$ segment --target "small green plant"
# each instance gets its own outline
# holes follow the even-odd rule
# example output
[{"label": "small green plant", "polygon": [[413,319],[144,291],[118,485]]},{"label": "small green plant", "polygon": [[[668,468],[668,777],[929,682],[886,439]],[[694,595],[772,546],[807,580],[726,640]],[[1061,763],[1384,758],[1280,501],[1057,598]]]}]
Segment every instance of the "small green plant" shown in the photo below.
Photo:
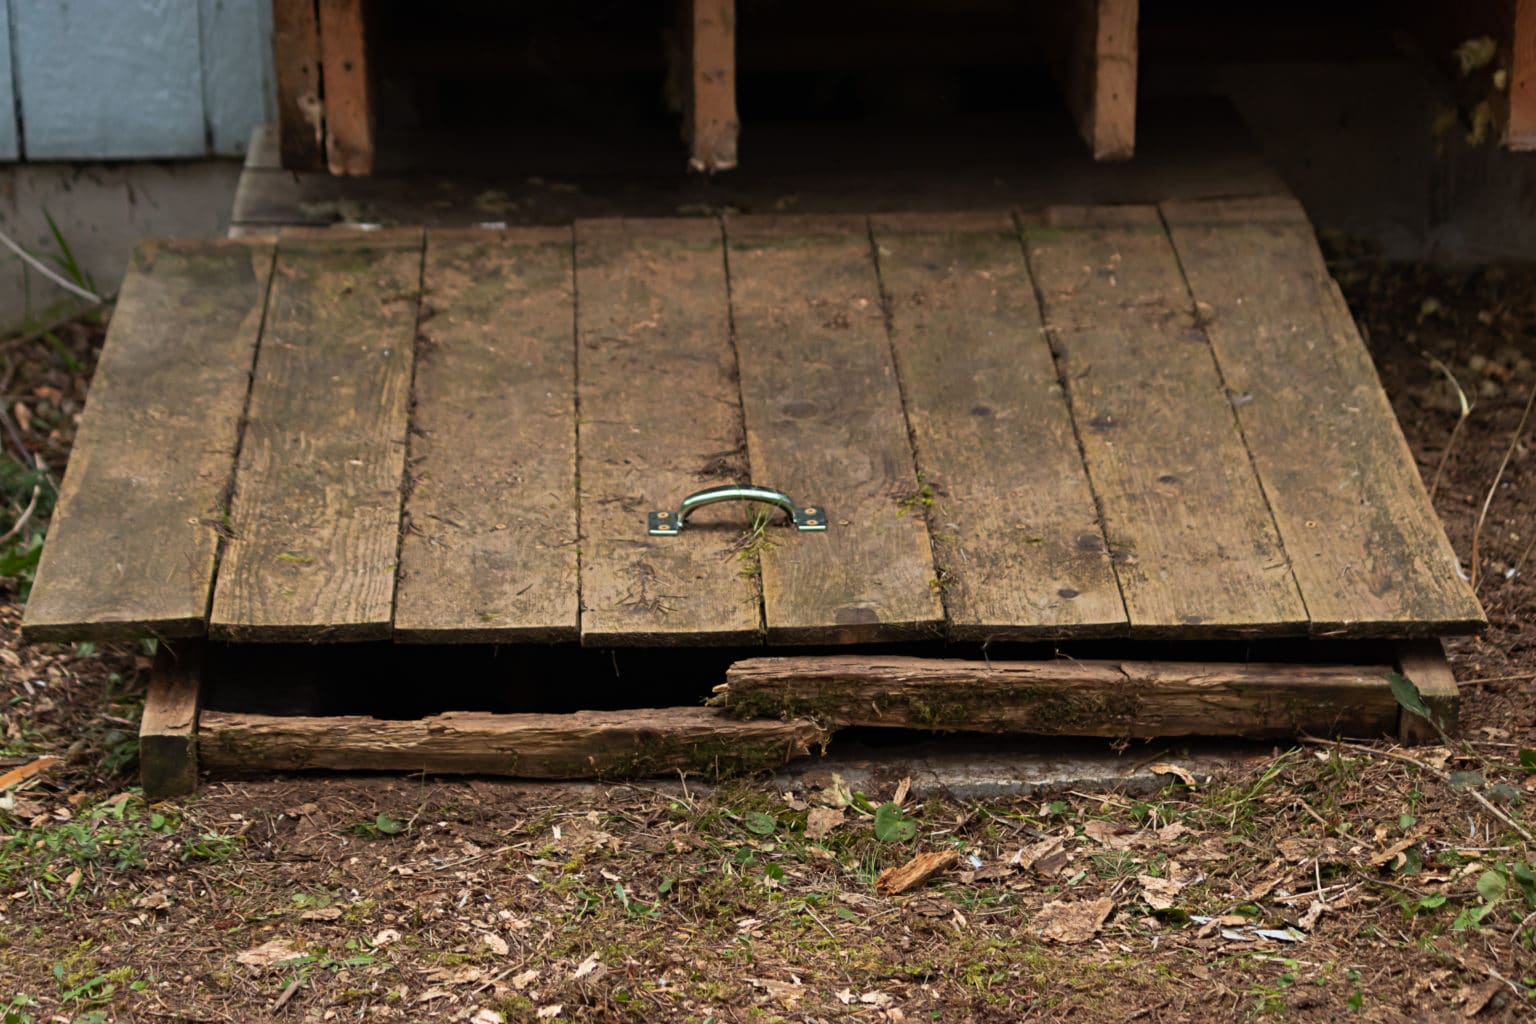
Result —
[{"label": "small green plant", "polygon": [[222,833],[215,831],[205,831],[185,841],[183,845],[181,859],[186,862],[222,863],[232,858],[244,845],[244,837],[238,833]]},{"label": "small green plant", "polygon": [[386,813],[379,813],[373,821],[364,821],[353,825],[350,830],[352,834],[375,840],[395,836],[407,831],[407,825],[398,821]]},{"label": "small green plant", "polygon": [[918,829],[917,823],[905,815],[900,806],[893,802],[887,802],[876,809],[874,816],[874,834],[879,841],[889,843],[910,841],[916,836]]}]

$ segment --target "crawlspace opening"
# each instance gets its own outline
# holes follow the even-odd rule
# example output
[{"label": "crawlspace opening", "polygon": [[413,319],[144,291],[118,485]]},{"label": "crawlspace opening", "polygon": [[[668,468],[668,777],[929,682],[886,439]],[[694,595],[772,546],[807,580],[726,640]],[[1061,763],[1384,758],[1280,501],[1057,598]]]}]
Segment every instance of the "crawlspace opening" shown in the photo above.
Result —
[{"label": "crawlspace opening", "polygon": [[273,644],[211,644],[207,650],[203,681],[204,709],[248,714],[321,716],[360,715],[385,719],[415,719],[450,711],[509,713],[567,713],[583,710],[700,706],[725,679],[730,664],[747,658],[825,655],[860,656],[887,655],[991,661],[1056,659],[1185,662],[1392,665],[1392,648],[1385,642],[1310,640],[1243,642],[1159,643],[1129,641],[1068,644],[907,644],[823,647],[649,648],[596,649],[573,646],[361,644],[303,645]]}]

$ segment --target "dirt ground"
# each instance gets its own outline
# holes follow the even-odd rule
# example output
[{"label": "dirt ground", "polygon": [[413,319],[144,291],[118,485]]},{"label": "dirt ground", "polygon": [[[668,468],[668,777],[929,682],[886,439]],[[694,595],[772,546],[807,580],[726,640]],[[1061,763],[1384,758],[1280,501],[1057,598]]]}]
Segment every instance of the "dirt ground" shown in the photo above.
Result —
[{"label": "dirt ground", "polygon": [[[888,792],[852,793],[832,779],[808,792],[781,793],[761,780],[581,786],[385,777],[299,777],[209,783],[193,801],[146,805],[135,787],[133,737],[149,650],[21,645],[18,579],[0,613],[0,771],[28,772],[45,755],[62,760],[19,783],[0,776],[0,1021],[55,1021],[820,1021],[1530,1020],[1536,1012],[1536,815],[1536,461],[1532,423],[1515,432],[1536,382],[1536,266],[1462,271],[1381,264],[1345,251],[1334,262],[1458,553],[1478,552],[1477,583],[1493,625],[1484,637],[1451,645],[1463,692],[1463,739],[1439,748],[1334,743],[1283,745],[1207,781],[1174,782],[1154,797],[1065,792],[1056,799],[967,803]],[[80,324],[34,340],[3,342],[6,528],[41,498],[0,554],[0,568],[20,577],[49,502],[32,453],[57,480],[101,330]],[[925,885],[887,896],[879,876],[925,853],[953,863]],[[1472,404],[1460,430],[1454,377]]]}]

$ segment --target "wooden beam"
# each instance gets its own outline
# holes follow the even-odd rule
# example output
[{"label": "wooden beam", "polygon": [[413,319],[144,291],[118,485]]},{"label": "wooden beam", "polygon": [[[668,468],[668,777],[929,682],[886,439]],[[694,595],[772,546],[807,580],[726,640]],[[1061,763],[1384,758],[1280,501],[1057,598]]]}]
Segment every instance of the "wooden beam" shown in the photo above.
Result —
[{"label": "wooden beam", "polygon": [[282,166],[289,171],[320,170],[324,165],[324,109],[321,97],[321,69],[318,25],[314,0],[272,0],[274,70],[276,82],[278,128]]},{"label": "wooden beam", "polygon": [[161,644],[152,670],[140,727],[139,750],[141,781],[146,798],[150,801],[191,794],[195,790],[197,773],[197,735],[203,655],[203,641],[191,641]]},{"label": "wooden beam", "polygon": [[685,134],[690,146],[689,169],[711,174],[736,167],[739,129],[735,90],[735,31],[736,23],[735,0],[689,0],[686,31],[689,66],[685,119]]},{"label": "wooden beam", "polygon": [[1509,120],[1506,138],[1508,149],[1519,151],[1536,151],[1536,0],[1516,0],[1515,5],[1511,55]]},{"label": "wooden beam", "polygon": [[1138,57],[1138,0],[1051,0],[1042,6],[1043,28],[1050,50],[1049,59],[1072,114],[1095,160],[1128,160],[1134,155]]},{"label": "wooden beam", "polygon": [[369,70],[364,0],[318,0],[319,38],[325,106],[325,147],[327,167],[336,176],[364,176],[372,173],[374,158],[374,110]]},{"label": "wooden beam", "polygon": [[1430,744],[1442,742],[1442,734],[1455,737],[1459,732],[1459,691],[1441,640],[1409,640],[1398,645],[1396,655],[1396,669],[1414,684],[1433,717],[1433,723],[1405,709],[1400,714],[1398,737],[1403,744]]},{"label": "wooden beam", "polygon": [[739,722],[708,708],[680,707],[546,714],[449,713],[416,720],[384,720],[359,716],[298,717],[205,712],[200,723],[200,749],[207,768],[235,770],[288,770],[329,769],[484,774],[547,779],[642,776],[683,771],[710,775],[771,769],[824,745],[831,734],[808,720]]},{"label": "wooden beam", "polygon": [[853,726],[1123,738],[1202,736],[1285,737],[1305,732],[1320,735],[1388,735],[1397,729],[1398,707],[1385,678],[1387,666],[1109,661],[973,661],[902,656],[808,656],[755,658],[734,663],[718,691],[726,708],[738,716],[806,716],[831,729]]}]

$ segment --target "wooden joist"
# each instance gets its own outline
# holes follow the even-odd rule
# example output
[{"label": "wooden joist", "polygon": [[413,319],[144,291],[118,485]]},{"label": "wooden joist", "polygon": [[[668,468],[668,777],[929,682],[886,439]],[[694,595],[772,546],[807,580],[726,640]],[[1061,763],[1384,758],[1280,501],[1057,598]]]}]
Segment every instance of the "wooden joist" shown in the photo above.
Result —
[{"label": "wooden joist", "polygon": [[1444,737],[1459,735],[1459,690],[1440,639],[1422,639],[1397,644],[1396,669],[1415,686],[1431,716],[1430,720],[1404,709],[1400,719],[1398,738],[1405,744],[1430,744],[1442,742]]},{"label": "wooden joist", "polygon": [[1075,121],[1095,160],[1127,160],[1134,156],[1136,124],[1139,0],[1048,0],[1037,5],[1048,51],[1048,60]]},{"label": "wooden joist", "polygon": [[173,643],[161,642],[151,672],[140,726],[139,743],[140,778],[146,795],[151,800],[191,794],[195,788],[197,777],[197,734],[203,665],[204,643],[200,639]]},{"label": "wooden joist", "polygon": [[684,115],[684,133],[689,146],[689,168],[711,174],[736,167],[739,124],[736,103],[736,19],[735,0],[684,0],[680,7],[686,20],[683,30],[687,60],[687,78]]},{"label": "wooden joist", "polygon": [[199,722],[198,757],[205,768],[235,770],[296,770],[321,769],[493,774],[540,779],[568,779],[689,774],[717,775],[772,769],[823,746],[829,737],[827,730],[807,720],[738,722],[708,708],[666,708],[518,715],[457,712],[416,720],[384,720],[357,716],[287,717],[204,711]]},{"label": "wooden joist", "polygon": [[364,0],[273,0],[273,50],[278,122],[283,168],[294,172],[327,169],[335,176],[370,175],[374,159],[374,109],[367,42]]},{"label": "wooden joist", "polygon": [[1388,666],[1122,661],[972,661],[910,657],[824,656],[749,659],[732,665],[717,700],[738,716],[804,716],[832,729],[853,726],[1116,738],[1207,736],[1280,737],[1308,733],[1318,735],[1379,735],[1395,731],[1399,709],[1385,677]]}]

